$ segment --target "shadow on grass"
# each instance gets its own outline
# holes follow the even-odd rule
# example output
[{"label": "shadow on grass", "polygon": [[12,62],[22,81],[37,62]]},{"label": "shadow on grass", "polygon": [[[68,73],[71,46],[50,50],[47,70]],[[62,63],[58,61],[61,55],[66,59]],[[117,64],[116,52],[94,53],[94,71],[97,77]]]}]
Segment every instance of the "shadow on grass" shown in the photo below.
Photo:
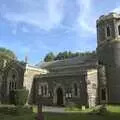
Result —
[{"label": "shadow on grass", "polygon": [[[82,113],[80,112],[68,113],[64,112],[66,113],[58,113],[46,112],[42,113],[44,114],[44,118],[46,118],[43,120],[120,120],[120,111],[116,111],[118,112],[106,112],[106,113],[102,115],[94,113]],[[27,114],[16,116],[18,115],[11,115],[1,114],[0,112],[0,120],[35,120],[35,119],[37,115],[36,113],[31,114]]]},{"label": "shadow on grass", "polygon": [[94,114],[84,113],[53,113],[48,112],[44,113],[44,116],[45,120],[120,120],[120,113],[114,113],[110,112],[103,115]]}]

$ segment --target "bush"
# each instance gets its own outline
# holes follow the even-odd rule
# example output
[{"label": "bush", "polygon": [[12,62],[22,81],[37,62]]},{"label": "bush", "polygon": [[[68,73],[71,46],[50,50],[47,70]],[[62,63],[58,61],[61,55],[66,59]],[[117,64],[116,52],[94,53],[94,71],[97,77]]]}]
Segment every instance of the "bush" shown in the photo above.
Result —
[{"label": "bush", "polygon": [[29,114],[33,113],[33,111],[31,107],[25,106],[14,106],[7,105],[3,106],[0,106],[0,112],[1,114],[12,115],[20,115]]},{"label": "bush", "polygon": [[108,113],[106,106],[107,105],[99,105],[101,106],[97,106],[97,107],[93,109],[92,113],[95,114],[102,115],[106,115],[106,113]]},{"label": "bush", "polygon": [[73,102],[68,102],[66,106],[67,109],[68,107],[71,111],[75,106],[76,108],[76,104]]},{"label": "bush", "polygon": [[5,114],[15,114],[16,109],[15,106],[12,106],[7,105],[3,106],[0,106],[0,113]]},{"label": "bush", "polygon": [[31,107],[25,106],[18,106],[17,105],[15,114],[18,115],[29,114],[33,113],[33,109]]},{"label": "bush", "polygon": [[15,104],[15,100],[14,95],[15,97],[15,93],[12,89],[12,91],[10,91],[9,98],[9,103],[11,104]]},{"label": "bush", "polygon": [[22,89],[18,89],[14,91],[14,104],[17,105],[25,105],[28,97],[28,93],[29,91],[24,88]]}]

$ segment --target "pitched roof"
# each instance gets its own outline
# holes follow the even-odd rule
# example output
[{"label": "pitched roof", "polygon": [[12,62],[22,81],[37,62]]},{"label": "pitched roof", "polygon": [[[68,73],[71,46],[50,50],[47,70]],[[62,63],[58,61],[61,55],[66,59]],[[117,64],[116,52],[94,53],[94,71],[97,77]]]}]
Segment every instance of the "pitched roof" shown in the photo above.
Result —
[{"label": "pitched roof", "polygon": [[97,61],[97,57],[96,56],[92,56],[91,55],[87,56],[80,56],[68,59],[63,60],[59,60],[48,62],[44,62],[39,65],[40,69],[41,68],[49,69],[54,68],[69,67],[72,66],[78,66],[89,65],[87,64],[92,65],[96,65]]}]

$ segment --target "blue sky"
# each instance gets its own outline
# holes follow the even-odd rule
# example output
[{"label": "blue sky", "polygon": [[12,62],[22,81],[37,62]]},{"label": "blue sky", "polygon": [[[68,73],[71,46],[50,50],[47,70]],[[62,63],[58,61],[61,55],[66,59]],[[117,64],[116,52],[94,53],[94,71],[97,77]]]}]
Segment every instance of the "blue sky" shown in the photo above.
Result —
[{"label": "blue sky", "polygon": [[32,64],[35,64],[43,60],[44,57],[47,53],[53,51],[51,52],[57,53],[61,51],[70,50],[74,52],[79,51],[91,51],[96,49],[96,19],[101,15],[106,14],[109,12],[114,11],[119,12],[120,10],[120,1],[118,0],[0,0],[0,47],[5,47],[10,49],[14,51],[18,58],[18,59],[23,60],[25,56],[28,56],[28,62]]}]

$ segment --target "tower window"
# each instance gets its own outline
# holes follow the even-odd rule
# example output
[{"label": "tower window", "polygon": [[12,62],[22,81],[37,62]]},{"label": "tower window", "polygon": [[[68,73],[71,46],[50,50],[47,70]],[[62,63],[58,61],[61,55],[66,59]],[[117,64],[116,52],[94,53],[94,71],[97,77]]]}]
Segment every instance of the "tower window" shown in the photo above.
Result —
[{"label": "tower window", "polygon": [[110,37],[110,27],[108,25],[106,29],[107,29],[107,37]]},{"label": "tower window", "polygon": [[47,86],[46,85],[44,86],[45,92],[44,94],[47,95]]},{"label": "tower window", "polygon": [[118,27],[118,33],[120,36],[120,24]]},{"label": "tower window", "polygon": [[77,84],[74,84],[74,95],[77,96],[78,95],[78,91]]},{"label": "tower window", "polygon": [[102,101],[106,100],[106,90],[107,89],[103,88],[101,90],[101,100],[104,100]]}]

